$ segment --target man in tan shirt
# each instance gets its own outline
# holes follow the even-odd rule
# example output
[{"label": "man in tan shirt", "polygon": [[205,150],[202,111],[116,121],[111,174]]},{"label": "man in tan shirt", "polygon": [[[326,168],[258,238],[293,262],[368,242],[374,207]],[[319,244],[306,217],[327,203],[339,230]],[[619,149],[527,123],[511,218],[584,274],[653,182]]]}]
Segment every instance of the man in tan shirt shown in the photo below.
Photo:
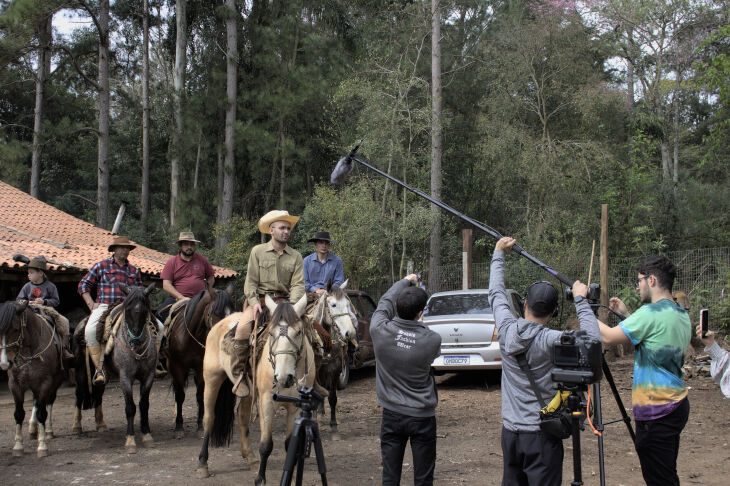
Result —
[{"label": "man in tan shirt", "polygon": [[232,391],[241,398],[249,395],[250,389],[246,372],[249,359],[249,337],[255,320],[262,311],[263,298],[267,293],[276,298],[285,298],[292,302],[296,302],[305,294],[305,284],[303,272],[303,260],[300,253],[287,245],[292,229],[299,219],[298,216],[289,215],[287,211],[275,210],[269,212],[260,219],[258,225],[260,232],[273,236],[269,242],[255,246],[250,254],[244,287],[245,301],[243,315],[237,328],[233,344],[232,373],[237,378]]}]

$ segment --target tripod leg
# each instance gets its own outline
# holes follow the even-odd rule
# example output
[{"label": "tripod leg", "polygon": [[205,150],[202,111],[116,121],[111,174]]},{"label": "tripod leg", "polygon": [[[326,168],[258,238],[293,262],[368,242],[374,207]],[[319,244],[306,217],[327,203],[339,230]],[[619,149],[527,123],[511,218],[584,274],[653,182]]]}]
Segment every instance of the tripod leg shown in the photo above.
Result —
[{"label": "tripod leg", "polygon": [[319,474],[320,474],[323,486],[327,486],[325,458],[321,441],[320,434],[317,422],[312,423],[312,430],[314,446]]},{"label": "tripod leg", "polygon": [[283,470],[280,486],[290,486],[293,475],[295,465],[299,456],[303,455],[304,443],[303,444],[304,436],[304,429],[302,426],[302,419],[298,418],[295,422],[290,438]]},{"label": "tripod leg", "polygon": [[573,460],[574,480],[570,486],[581,486],[584,484],[582,480],[581,460],[580,439],[580,435],[579,424],[580,414],[576,415],[576,412],[573,412],[572,423]]},{"label": "tripod leg", "polygon": [[626,425],[633,443],[636,441],[635,433],[631,426],[631,420],[627,413],[619,394],[607,363],[603,357],[602,364],[602,369],[605,377],[609,384],[624,421]]},{"label": "tripod leg", "polygon": [[600,478],[600,485],[605,486],[605,475],[604,452],[603,436],[602,435],[604,428],[602,420],[601,398],[600,383],[593,383],[593,393],[592,397],[593,405],[593,423],[594,427],[601,435],[597,435],[598,443],[599,468]]}]

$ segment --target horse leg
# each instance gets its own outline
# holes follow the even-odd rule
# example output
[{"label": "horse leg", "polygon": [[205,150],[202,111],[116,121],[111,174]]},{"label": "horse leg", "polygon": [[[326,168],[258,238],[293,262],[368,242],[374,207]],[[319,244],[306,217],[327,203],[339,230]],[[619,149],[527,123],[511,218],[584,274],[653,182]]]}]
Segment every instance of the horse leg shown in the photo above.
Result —
[{"label": "horse leg", "polygon": [[176,412],[174,433],[175,439],[180,439],[184,438],[183,404],[185,399],[185,392],[184,385],[185,381],[184,376],[178,376],[181,374],[176,366],[171,364],[169,371],[171,372],[173,383],[174,396],[176,404]]},{"label": "horse leg", "polygon": [[132,383],[132,379],[128,377],[121,371],[119,379],[125,402],[125,412],[127,423],[125,449],[128,454],[133,454],[137,452],[134,434],[134,419],[136,412],[136,406],[134,402]]},{"label": "horse leg", "polygon": [[52,423],[52,416],[53,404],[46,404],[47,413],[47,417],[45,425],[45,429],[46,439],[49,440],[54,437]]},{"label": "horse leg", "polygon": [[249,426],[252,402],[253,402],[253,398],[250,394],[249,396],[241,400],[238,406],[238,416],[239,436],[241,456],[245,459],[244,470],[249,470],[258,462],[252,450],[250,439],[250,433]]},{"label": "horse leg", "polygon": [[226,377],[225,373],[219,370],[208,371],[204,370],[205,383],[204,390],[204,408],[203,425],[204,431],[203,442],[199,456],[198,468],[196,474],[199,479],[206,478],[210,476],[208,468],[209,446],[209,439],[215,420],[215,405],[220,388]]},{"label": "horse leg", "polygon": [[103,411],[102,404],[103,395],[105,390],[105,385],[95,385],[93,388],[94,402],[99,404],[95,406],[95,420],[96,428],[97,432],[104,432],[108,430],[108,428],[104,421]]},{"label": "horse leg", "polygon": [[45,429],[45,425],[48,414],[45,403],[43,402],[37,405],[38,433],[38,440],[37,457],[46,457],[48,454],[48,449],[46,433]]},{"label": "horse leg", "polygon": [[37,403],[35,398],[33,402],[33,407],[30,419],[29,418],[28,428],[29,436],[32,440],[37,438],[38,431],[37,408]]},{"label": "horse leg", "polygon": [[12,451],[13,457],[22,457],[24,450],[22,428],[23,421],[25,417],[25,412],[23,406],[23,397],[21,396],[19,400],[17,396],[15,396],[15,409],[14,416],[16,423],[16,433],[14,439],[14,446]]},{"label": "horse leg", "polygon": [[204,386],[205,384],[203,379],[202,370],[200,371],[196,371],[195,374],[194,379],[196,387],[196,399],[198,407],[197,424],[197,432],[199,433],[203,431],[203,419],[205,407],[204,406]]},{"label": "horse leg", "polygon": [[336,416],[337,398],[337,390],[336,381],[334,381],[334,386],[330,387],[328,399],[330,408],[330,428],[333,433],[336,433],[338,424]]},{"label": "horse leg", "polygon": [[142,445],[148,448],[154,447],[154,441],[151,435],[151,432],[149,424],[149,397],[154,379],[154,372],[150,372],[144,383],[140,383],[140,400],[139,404],[140,414],[140,419],[141,423],[140,427],[142,434]]},{"label": "horse leg", "polygon": [[272,428],[275,411],[272,396],[270,392],[263,393],[259,392],[260,437],[259,448],[260,462],[258,475],[255,479],[255,486],[260,486],[266,482],[265,476],[268,459],[273,449]]}]

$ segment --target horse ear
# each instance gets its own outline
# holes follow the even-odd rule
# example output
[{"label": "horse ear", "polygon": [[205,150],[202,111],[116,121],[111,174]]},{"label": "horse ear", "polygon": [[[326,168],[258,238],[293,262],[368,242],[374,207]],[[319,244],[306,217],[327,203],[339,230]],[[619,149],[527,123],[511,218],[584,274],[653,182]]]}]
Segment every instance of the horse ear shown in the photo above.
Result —
[{"label": "horse ear", "polygon": [[119,282],[118,286],[122,292],[125,296],[129,294],[129,288],[126,284],[120,283]]},{"label": "horse ear", "polygon": [[15,305],[16,309],[16,313],[19,314],[25,311],[29,303],[29,301],[24,299],[17,301]]},{"label": "horse ear", "polygon": [[301,317],[303,316],[307,306],[307,297],[306,292],[294,306],[294,309],[297,315],[297,316]]},{"label": "horse ear", "polygon": [[343,283],[344,284],[340,285],[340,289],[345,290],[348,284],[349,280],[350,279],[346,279]]},{"label": "horse ear", "polygon": [[265,296],[265,302],[266,306],[269,310],[270,314],[273,315],[277,305],[275,301],[267,294]]},{"label": "horse ear", "polygon": [[144,295],[149,295],[156,287],[156,282],[152,282],[149,286],[146,287],[144,293],[146,294]]},{"label": "horse ear", "polygon": [[326,291],[329,293],[331,291],[332,285],[332,280],[330,279],[328,279],[326,286]]},{"label": "horse ear", "polygon": [[233,293],[234,289],[233,283],[229,283],[226,288],[225,291],[231,297],[233,297]]}]

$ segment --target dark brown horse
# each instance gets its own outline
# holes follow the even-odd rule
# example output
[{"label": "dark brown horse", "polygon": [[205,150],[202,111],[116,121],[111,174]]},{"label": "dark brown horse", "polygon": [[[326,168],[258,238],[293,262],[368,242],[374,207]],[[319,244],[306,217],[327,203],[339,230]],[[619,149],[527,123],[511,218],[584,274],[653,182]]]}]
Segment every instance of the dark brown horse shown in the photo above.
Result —
[{"label": "dark brown horse", "polygon": [[34,397],[35,417],[38,423],[37,435],[38,439],[37,455],[41,458],[49,454],[47,441],[52,435],[52,431],[46,431],[46,420],[50,424],[50,415],[57,391],[63,380],[64,375],[62,364],[61,344],[51,325],[28,308],[28,301],[23,300],[18,302],[6,302],[0,305],[0,368],[8,371],[9,387],[14,399],[15,405],[16,434],[14,439],[13,456],[22,456],[24,452],[22,425],[25,416],[24,403],[25,392],[30,389]]},{"label": "dark brown horse", "polygon": [[167,367],[171,375],[176,404],[175,438],[184,438],[183,417],[182,408],[185,398],[185,389],[187,385],[188,373],[192,368],[196,387],[196,397],[198,406],[197,429],[200,433],[203,429],[203,416],[204,412],[203,395],[204,391],[203,366],[206,339],[209,331],[216,323],[233,312],[232,285],[224,291],[205,291],[189,300],[185,306],[173,316],[168,329]]}]

